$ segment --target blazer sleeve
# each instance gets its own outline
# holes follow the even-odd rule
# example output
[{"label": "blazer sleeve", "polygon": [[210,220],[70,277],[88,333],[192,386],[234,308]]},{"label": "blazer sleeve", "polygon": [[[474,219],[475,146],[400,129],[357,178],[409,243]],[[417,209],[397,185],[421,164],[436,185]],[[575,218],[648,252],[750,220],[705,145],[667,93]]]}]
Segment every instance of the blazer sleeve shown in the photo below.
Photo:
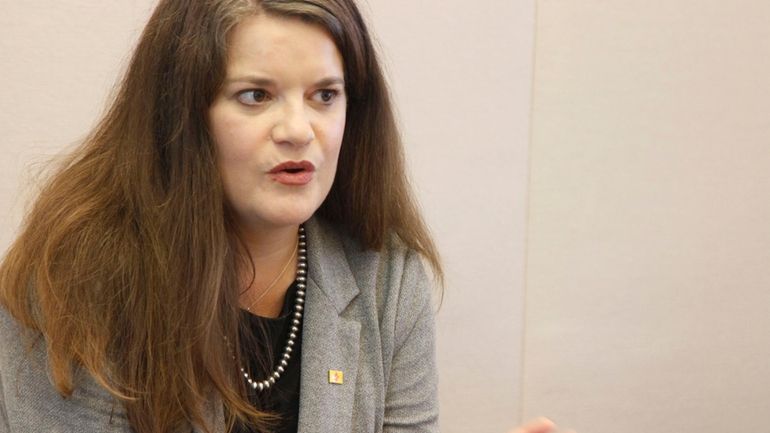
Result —
[{"label": "blazer sleeve", "polygon": [[438,397],[435,352],[434,310],[431,293],[431,286],[418,254],[410,250],[406,254],[398,295],[394,334],[394,347],[385,399],[385,408],[383,421],[383,433],[409,433],[438,432]]},{"label": "blazer sleeve", "polygon": [[[71,396],[64,398],[57,392],[49,379],[45,342],[40,338],[30,337],[30,332],[18,325],[6,310],[0,305],[0,399],[0,433],[13,432],[46,432],[69,433],[91,432],[110,433],[127,433],[131,431],[123,407],[119,404],[85,372],[79,371],[75,376],[77,387]],[[29,338],[33,338],[37,342],[30,347]]]},{"label": "blazer sleeve", "polygon": [[8,419],[7,412],[5,407],[5,403],[3,381],[1,373],[0,376],[0,433],[10,433],[10,428],[8,423]]}]

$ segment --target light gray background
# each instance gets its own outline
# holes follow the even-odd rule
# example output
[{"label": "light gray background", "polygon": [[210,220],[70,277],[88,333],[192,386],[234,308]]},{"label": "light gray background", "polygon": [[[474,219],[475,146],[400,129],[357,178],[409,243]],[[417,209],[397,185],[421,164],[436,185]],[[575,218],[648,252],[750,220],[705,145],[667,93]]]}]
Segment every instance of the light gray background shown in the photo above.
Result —
[{"label": "light gray background", "polygon": [[[523,418],[544,414],[583,433],[610,433],[766,431],[770,422],[770,318],[770,202],[770,6],[761,0],[643,0],[601,1],[528,0],[440,1],[369,0],[361,5],[376,35],[398,106],[414,183],[447,265],[448,285],[438,324],[443,432],[503,432]],[[94,123],[154,3],[150,0],[106,0],[0,1],[0,134],[0,224],[0,247],[11,241],[34,187],[36,172],[47,160],[71,147]]]},{"label": "light gray background", "polygon": [[527,414],[548,411],[584,433],[770,431],[770,119],[770,2],[755,0],[666,0],[582,1],[540,0],[538,4],[530,185],[525,374],[523,405]]}]

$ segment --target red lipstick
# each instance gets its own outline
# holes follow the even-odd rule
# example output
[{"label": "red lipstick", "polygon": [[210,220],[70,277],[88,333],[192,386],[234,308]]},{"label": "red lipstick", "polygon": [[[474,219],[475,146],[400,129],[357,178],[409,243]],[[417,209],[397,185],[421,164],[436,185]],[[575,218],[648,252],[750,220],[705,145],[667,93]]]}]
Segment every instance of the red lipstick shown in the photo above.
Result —
[{"label": "red lipstick", "polygon": [[314,165],[308,161],[302,160],[304,161],[288,161],[277,165],[270,170],[269,173],[272,179],[282,184],[287,185],[301,186],[307,184],[312,180],[315,169]]}]

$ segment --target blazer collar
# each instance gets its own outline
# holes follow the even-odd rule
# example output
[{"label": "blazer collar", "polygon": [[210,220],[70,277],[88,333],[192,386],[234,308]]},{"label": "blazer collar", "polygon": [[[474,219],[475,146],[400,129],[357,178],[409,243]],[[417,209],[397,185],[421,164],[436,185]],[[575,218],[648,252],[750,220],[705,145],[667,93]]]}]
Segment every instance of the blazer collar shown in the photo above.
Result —
[{"label": "blazer collar", "polygon": [[338,314],[342,313],[348,305],[359,294],[359,288],[351,270],[343,241],[338,233],[315,216],[304,224],[307,236],[308,252],[309,279],[313,281],[329,300]]}]

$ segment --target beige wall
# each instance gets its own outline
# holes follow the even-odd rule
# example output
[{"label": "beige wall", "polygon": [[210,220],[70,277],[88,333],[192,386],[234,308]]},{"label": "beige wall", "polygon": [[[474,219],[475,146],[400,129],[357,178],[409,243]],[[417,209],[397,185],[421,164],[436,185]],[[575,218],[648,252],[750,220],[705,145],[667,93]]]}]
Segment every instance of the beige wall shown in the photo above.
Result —
[{"label": "beige wall", "polygon": [[[399,110],[415,185],[446,261],[448,285],[438,324],[443,432],[502,432],[523,416],[546,414],[582,433],[610,433],[764,431],[770,420],[770,323],[765,312],[770,302],[770,203],[770,48],[770,9],[764,1],[541,1],[529,0],[441,1],[369,0],[362,5],[378,38]],[[95,120],[154,1],[119,2],[79,0],[13,2],[0,0],[0,75],[5,89],[0,94],[0,204],[0,248],[10,243],[26,201],[18,196],[34,179],[30,171],[83,136]]]},{"label": "beige wall", "polygon": [[676,1],[538,1],[530,188],[524,413],[546,412],[584,433],[609,433],[767,431],[770,419],[770,146],[770,6],[764,1],[675,0]]}]

